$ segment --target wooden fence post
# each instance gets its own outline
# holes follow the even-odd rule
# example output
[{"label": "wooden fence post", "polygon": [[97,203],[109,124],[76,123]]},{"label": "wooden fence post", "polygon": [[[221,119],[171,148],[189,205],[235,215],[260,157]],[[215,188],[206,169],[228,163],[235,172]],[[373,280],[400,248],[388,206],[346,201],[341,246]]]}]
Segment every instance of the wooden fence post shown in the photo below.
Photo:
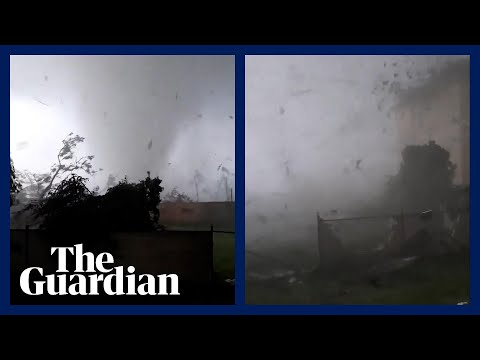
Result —
[{"label": "wooden fence post", "polygon": [[323,257],[322,248],[321,229],[321,219],[319,213],[319,212],[316,213],[317,225],[317,245],[318,249],[319,265],[322,261],[322,255]]},{"label": "wooden fence post", "polygon": [[406,240],[406,235],[405,222],[405,218],[404,211],[402,208],[400,216],[400,238],[401,244],[405,244]]},{"label": "wooden fence post", "polygon": [[211,237],[210,238],[210,250],[209,248],[210,254],[211,263],[210,266],[210,279],[213,280],[214,278],[215,271],[214,262],[214,228],[212,223],[210,226]]}]

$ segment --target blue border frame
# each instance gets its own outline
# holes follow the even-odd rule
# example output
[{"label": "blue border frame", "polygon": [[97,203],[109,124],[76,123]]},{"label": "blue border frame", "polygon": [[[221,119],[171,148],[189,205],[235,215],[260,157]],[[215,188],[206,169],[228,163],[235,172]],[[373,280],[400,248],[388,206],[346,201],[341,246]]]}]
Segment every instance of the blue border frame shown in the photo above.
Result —
[{"label": "blue border frame", "polygon": [[[236,131],[235,137],[236,155],[236,293],[236,305],[224,306],[201,306],[137,305],[125,306],[91,305],[37,306],[9,304],[9,273],[10,255],[9,230],[9,213],[7,191],[2,192],[0,232],[0,314],[72,314],[85,315],[89,314],[130,315],[163,314],[167,315],[182,314],[186,315],[209,314],[217,315],[224,314],[240,315],[245,314],[282,314],[286,315],[305,314],[345,315],[349,314],[394,315],[421,314],[429,315],[480,314],[480,262],[474,255],[480,254],[479,227],[476,222],[471,222],[471,279],[470,304],[465,306],[447,305],[418,306],[402,305],[314,305],[296,306],[244,305],[244,288],[245,278],[244,259],[245,215],[244,210],[245,188],[245,129],[244,125],[245,109],[245,55],[434,55],[463,54],[471,56],[471,99],[479,98],[480,82],[480,47],[447,45],[437,46],[382,45],[296,46],[291,45],[259,46],[202,45],[182,46],[113,46],[35,45],[31,46],[0,46],[0,78],[4,80],[0,88],[0,113],[3,120],[0,123],[0,150],[5,156],[2,161],[6,173],[9,149],[9,86],[10,72],[9,55],[37,55],[41,54],[58,55],[229,55],[235,55]],[[478,103],[471,101],[471,118],[478,117],[479,109]],[[471,159],[476,157],[480,146],[475,142],[471,142]],[[478,205],[475,201],[471,201],[472,219],[479,213]],[[471,183],[477,181],[478,169],[471,165]],[[0,178],[0,187],[7,190],[8,174]],[[474,138],[478,136],[478,127],[474,120],[470,136]],[[474,185],[471,189],[471,200],[480,196]]]}]

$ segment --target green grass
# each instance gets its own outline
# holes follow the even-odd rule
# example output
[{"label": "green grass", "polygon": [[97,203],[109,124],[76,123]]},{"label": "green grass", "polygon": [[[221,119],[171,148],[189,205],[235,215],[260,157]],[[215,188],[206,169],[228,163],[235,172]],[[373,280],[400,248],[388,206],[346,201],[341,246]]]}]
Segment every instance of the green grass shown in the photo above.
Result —
[{"label": "green grass", "polygon": [[251,304],[372,304],[376,305],[387,304],[391,305],[408,304],[424,304],[428,305],[441,304],[454,304],[464,301],[469,301],[470,285],[468,254],[451,254],[432,258],[425,258],[404,268],[380,277],[380,286],[373,286],[369,281],[368,276],[350,273],[339,276],[321,278],[313,276],[309,279],[304,279],[303,285],[296,283],[292,285],[278,282],[247,282],[246,301]]},{"label": "green grass", "polygon": [[213,251],[214,259],[214,268],[216,273],[220,278],[225,279],[231,279],[235,278],[235,238],[234,234],[214,233],[214,247]]},{"label": "green grass", "polygon": [[[235,235],[228,233],[214,233],[214,247],[213,251],[214,261],[214,270],[217,276],[221,279],[235,279]],[[208,224],[203,226],[184,226],[170,227],[169,230],[176,231],[209,231],[210,227]]]},{"label": "green grass", "polygon": [[460,254],[455,254],[428,259],[424,259],[408,268],[403,269],[393,274],[385,280],[385,286],[379,289],[374,293],[370,293],[368,297],[363,297],[363,302],[373,304],[455,304],[462,301],[469,301],[470,286],[469,265],[468,257]]}]

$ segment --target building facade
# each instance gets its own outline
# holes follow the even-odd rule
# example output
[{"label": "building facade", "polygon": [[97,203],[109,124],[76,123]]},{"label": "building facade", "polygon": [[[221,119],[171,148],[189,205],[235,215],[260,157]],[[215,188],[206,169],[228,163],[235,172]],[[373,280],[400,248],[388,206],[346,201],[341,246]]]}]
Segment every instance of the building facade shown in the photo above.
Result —
[{"label": "building facade", "polygon": [[213,225],[214,229],[225,231],[234,231],[235,227],[235,202],[166,202],[160,204],[159,208],[160,214],[159,221],[161,225],[171,229],[187,229],[208,230]]},{"label": "building facade", "polygon": [[455,183],[459,185],[469,185],[470,181],[470,63],[467,59],[451,63],[436,72],[421,86],[404,90],[399,93],[398,102],[393,110],[398,138],[399,146],[428,144],[432,140],[450,152],[450,159],[456,166]]}]

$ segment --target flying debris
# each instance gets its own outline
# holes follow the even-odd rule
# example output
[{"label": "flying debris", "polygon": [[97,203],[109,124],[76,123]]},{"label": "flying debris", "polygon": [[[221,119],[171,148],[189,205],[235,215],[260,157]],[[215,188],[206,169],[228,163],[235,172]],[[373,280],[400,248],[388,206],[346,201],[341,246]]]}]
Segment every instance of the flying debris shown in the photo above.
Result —
[{"label": "flying debris", "polygon": [[356,169],[361,169],[360,166],[360,165],[362,161],[362,159],[358,160],[356,162]]},{"label": "flying debris", "polygon": [[150,149],[151,151],[152,145],[152,140],[149,141],[151,142],[149,142],[147,147],[149,151]]},{"label": "flying debris", "polygon": [[279,111],[280,115],[283,115],[285,113],[285,109],[281,106],[280,105]]},{"label": "flying debris", "polygon": [[199,118],[202,118],[202,114],[197,114],[198,119]]},{"label": "flying debris", "polygon": [[47,82],[49,78],[48,75],[45,75],[44,77],[44,81],[46,81]]},{"label": "flying debris", "polygon": [[284,162],[286,175],[288,178],[290,175],[290,171],[289,167],[288,160]]},{"label": "flying debris", "polygon": [[178,100],[178,92],[176,92],[176,96],[175,99]]},{"label": "flying debris", "polygon": [[290,94],[293,96],[299,96],[307,94],[313,91],[311,90],[313,89],[305,89],[301,90],[294,91]]},{"label": "flying debris", "polygon": [[231,115],[228,117],[231,119],[233,119],[233,116]]},{"label": "flying debris", "polygon": [[103,114],[105,120],[107,117],[107,112],[105,112]]},{"label": "flying debris", "polygon": [[221,165],[223,164],[220,164],[217,169],[218,172],[221,168],[223,166]]},{"label": "flying debris", "polygon": [[168,165],[169,166],[173,163],[169,162]]},{"label": "flying debris", "polygon": [[49,107],[49,105],[37,99],[33,99],[36,101],[45,106]]},{"label": "flying debris", "polygon": [[433,212],[432,210],[427,210],[425,211],[420,214],[420,218],[423,220],[430,220],[432,218]]},{"label": "flying debris", "polygon": [[28,148],[28,142],[24,141],[22,142],[20,142],[16,144],[16,148],[18,152],[19,151],[25,149],[27,146]]}]

